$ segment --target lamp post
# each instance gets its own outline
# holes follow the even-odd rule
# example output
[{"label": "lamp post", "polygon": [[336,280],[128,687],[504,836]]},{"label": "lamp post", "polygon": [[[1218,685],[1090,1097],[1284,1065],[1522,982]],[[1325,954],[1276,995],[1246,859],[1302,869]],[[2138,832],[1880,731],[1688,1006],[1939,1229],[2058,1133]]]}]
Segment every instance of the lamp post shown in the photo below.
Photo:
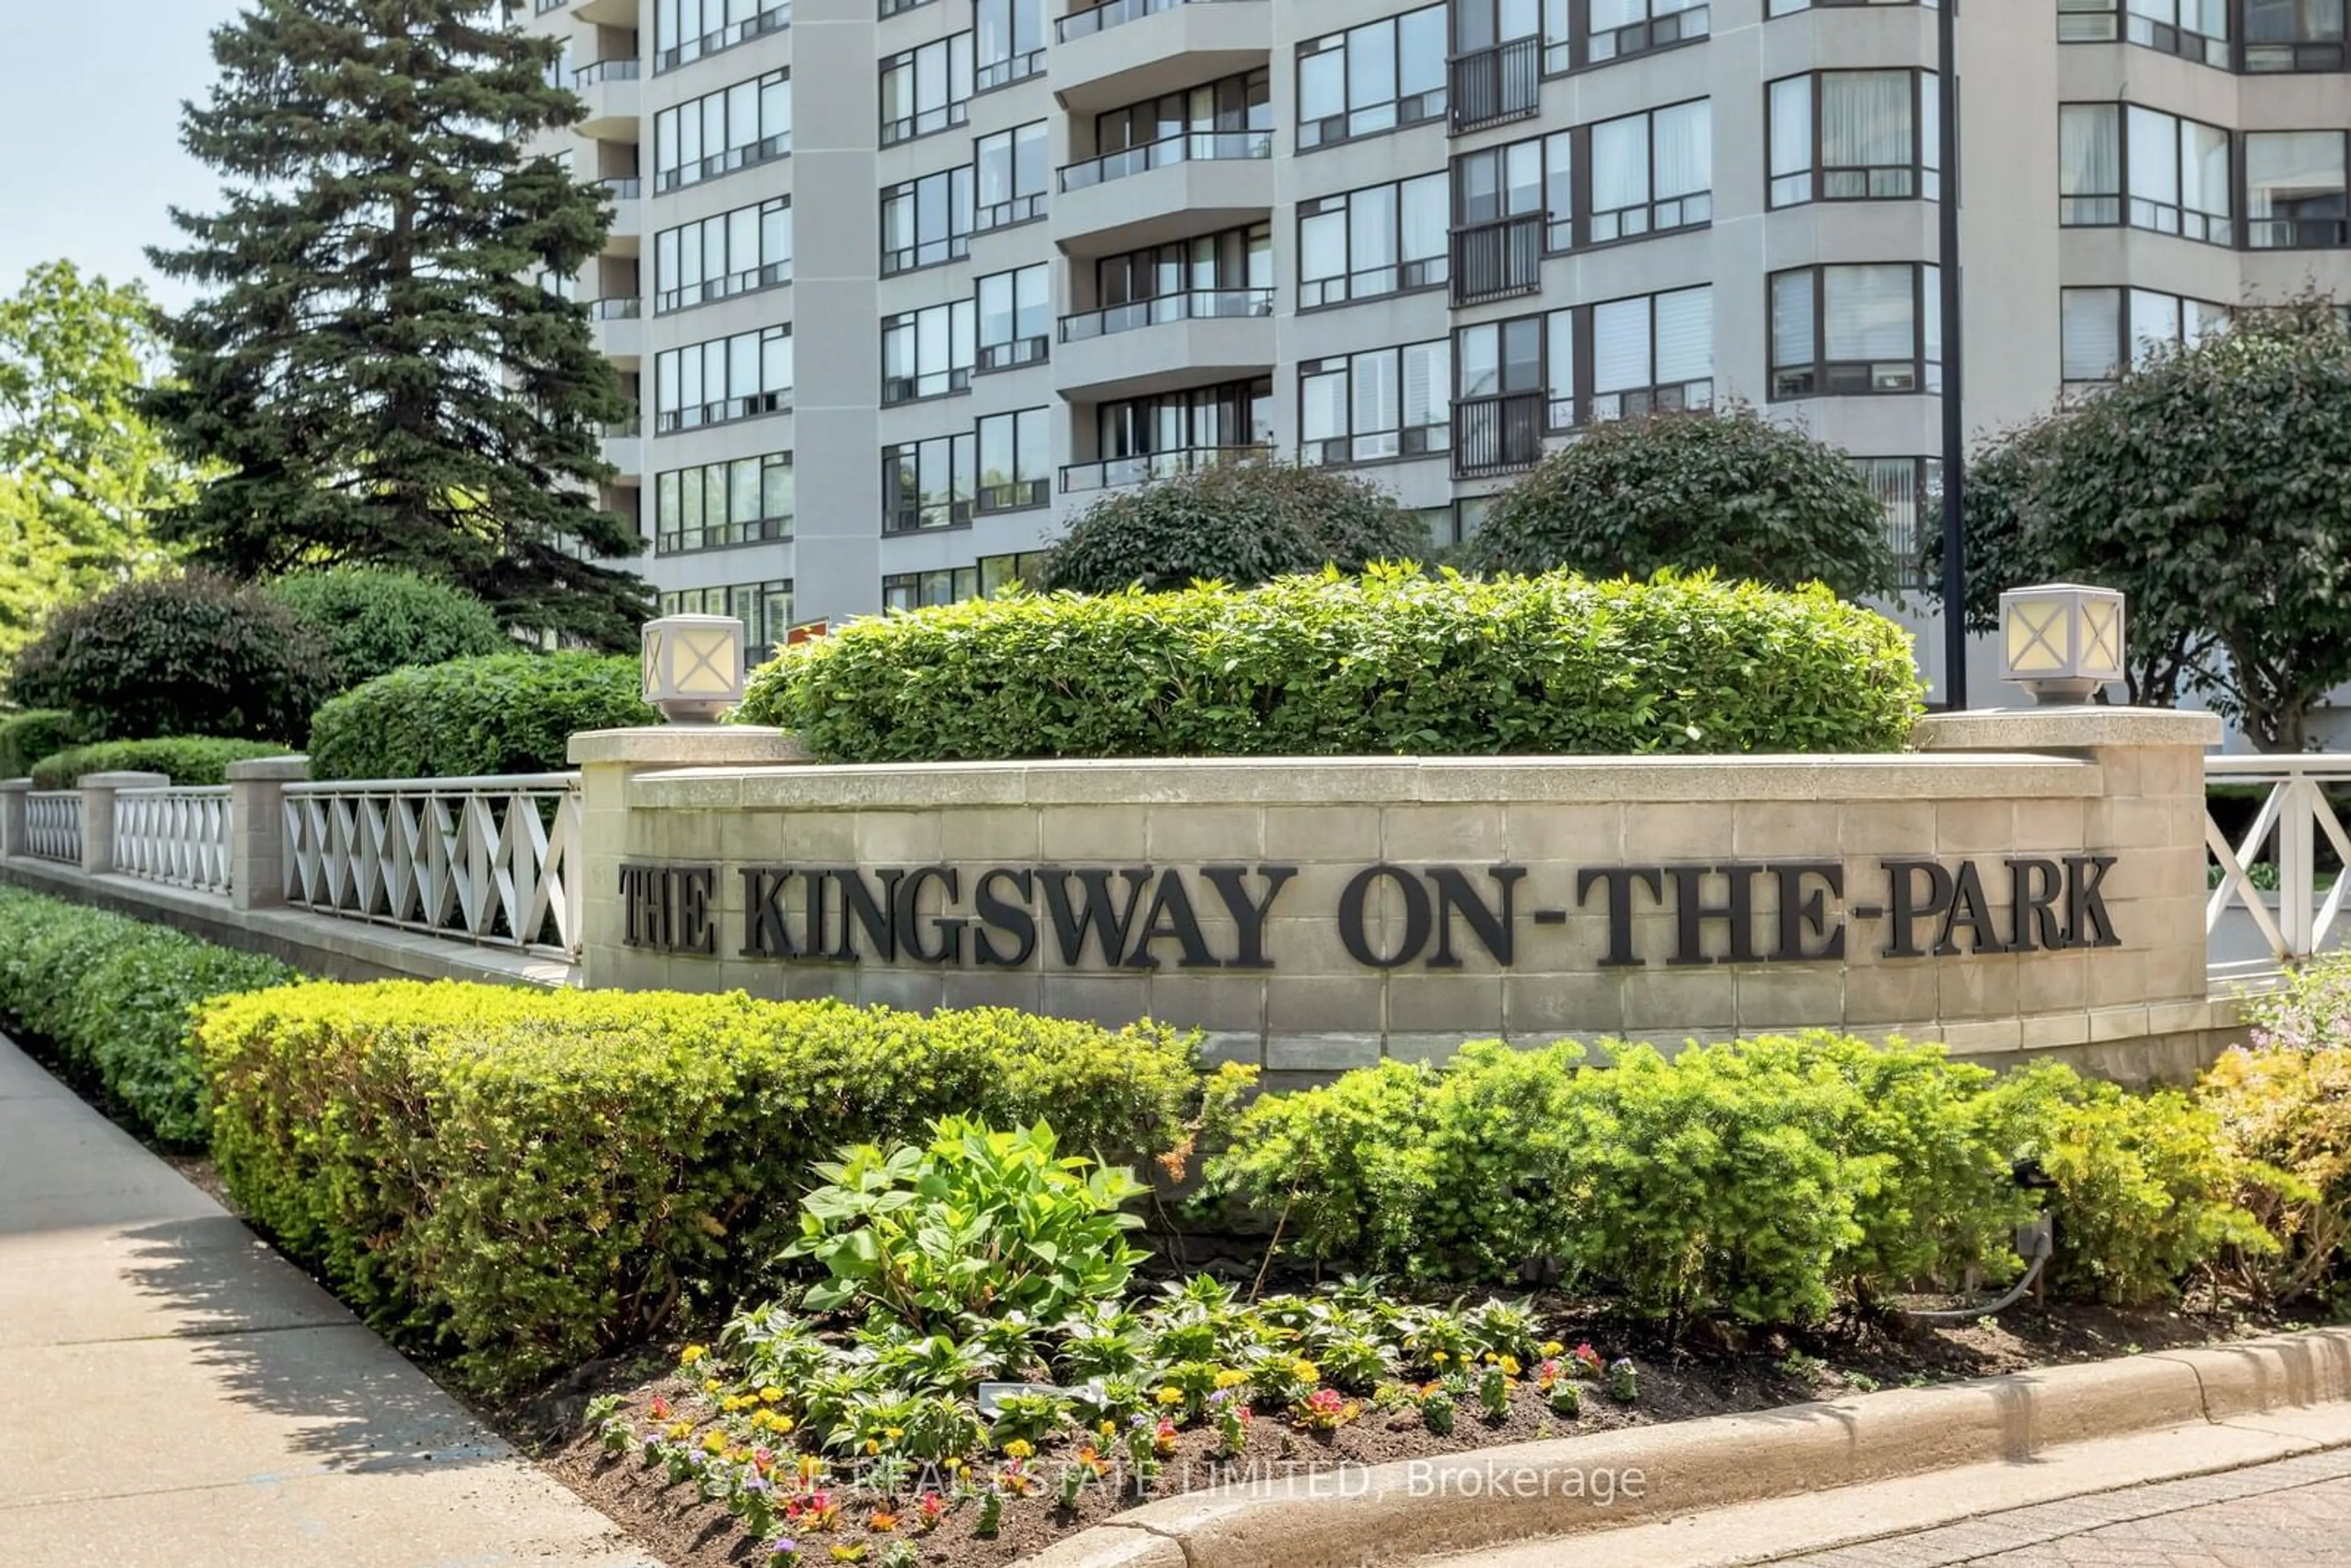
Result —
[{"label": "lamp post", "polygon": [[2043,705],[2079,704],[2091,700],[2106,685],[2124,677],[2125,601],[2117,591],[2059,582],[2003,591],[2000,604],[2002,678],[2022,686]]},{"label": "lamp post", "polygon": [[642,644],[643,695],[672,724],[715,724],[744,696],[744,623],[732,616],[674,615],[645,623]]},{"label": "lamp post", "polygon": [[1938,277],[1943,341],[1943,384],[1941,395],[1943,551],[1942,570],[1945,658],[1945,705],[1953,712],[1968,707],[1965,617],[1966,555],[1964,533],[1965,434],[1962,397],[1963,350],[1959,217],[1961,178],[1959,98],[1956,47],[1956,15],[1959,0],[1939,0],[1937,23],[1940,72],[1938,116],[1942,168],[1938,203]]}]

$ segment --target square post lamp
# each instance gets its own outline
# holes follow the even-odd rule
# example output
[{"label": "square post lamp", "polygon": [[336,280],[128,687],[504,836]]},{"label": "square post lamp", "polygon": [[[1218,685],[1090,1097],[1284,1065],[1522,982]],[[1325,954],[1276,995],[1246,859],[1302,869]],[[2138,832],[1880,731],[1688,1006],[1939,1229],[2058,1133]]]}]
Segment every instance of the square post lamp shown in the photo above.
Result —
[{"label": "square post lamp", "polygon": [[745,695],[745,629],[741,622],[730,616],[680,614],[648,622],[642,631],[643,697],[674,725],[716,725]]},{"label": "square post lamp", "polygon": [[2125,602],[2121,592],[2085,585],[2060,583],[2020,588],[2002,592],[2000,602],[2002,677],[2030,692],[2043,706],[2087,703],[2106,685],[2124,677]]}]

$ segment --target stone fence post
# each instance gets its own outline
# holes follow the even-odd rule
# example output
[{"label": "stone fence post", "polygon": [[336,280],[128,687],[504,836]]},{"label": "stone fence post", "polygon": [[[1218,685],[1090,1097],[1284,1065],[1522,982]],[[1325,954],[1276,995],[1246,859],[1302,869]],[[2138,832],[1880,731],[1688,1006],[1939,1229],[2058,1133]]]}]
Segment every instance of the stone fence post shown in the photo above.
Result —
[{"label": "stone fence post", "polygon": [[27,852],[28,823],[27,820],[28,801],[32,782],[29,779],[0,779],[0,861],[23,856]]},{"label": "stone fence post", "polygon": [[167,788],[172,781],[166,774],[133,771],[114,771],[84,775],[77,784],[82,804],[81,871],[87,875],[106,874],[115,869],[115,826],[118,792],[125,789]]},{"label": "stone fence post", "polygon": [[231,815],[231,900],[233,908],[242,911],[282,906],[285,902],[286,845],[284,827],[284,792],[286,785],[308,779],[307,756],[290,756],[235,761],[226,768]]}]

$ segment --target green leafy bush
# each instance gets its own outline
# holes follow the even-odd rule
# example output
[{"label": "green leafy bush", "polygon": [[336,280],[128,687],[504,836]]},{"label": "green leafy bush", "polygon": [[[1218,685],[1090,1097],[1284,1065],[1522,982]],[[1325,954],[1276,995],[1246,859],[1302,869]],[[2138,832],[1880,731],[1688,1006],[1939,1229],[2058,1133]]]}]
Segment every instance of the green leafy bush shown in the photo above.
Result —
[{"label": "green leafy bush", "polygon": [[855,1145],[815,1169],[825,1183],[801,1199],[801,1233],[786,1256],[813,1258],[831,1277],[806,1294],[804,1307],[820,1312],[868,1301],[910,1325],[948,1329],[965,1313],[1022,1313],[1032,1321],[1055,1322],[1072,1309],[1117,1296],[1144,1254],[1128,1245],[1123,1235],[1143,1222],[1122,1207],[1148,1190],[1128,1170],[1057,1155],[1055,1134],[1046,1124],[1014,1132],[993,1132],[978,1122],[951,1115],[935,1124],[928,1145]]},{"label": "green leafy bush", "polygon": [[2255,1047],[2314,1051],[2351,1049],[2351,956],[2336,955],[2321,957],[2286,972],[2282,988],[2251,999],[2247,1010]]},{"label": "green leafy bush", "polygon": [[0,715],[0,779],[18,779],[29,776],[35,764],[45,758],[87,742],[90,738],[84,726],[68,714],[57,710],[37,709]]},{"label": "green leafy bush", "polygon": [[204,737],[110,741],[75,747],[48,756],[35,764],[30,775],[37,789],[70,789],[86,774],[117,771],[141,771],[165,774],[175,786],[215,786],[226,781],[226,768],[231,762],[257,758],[287,756],[294,748],[279,744]]},{"label": "green leafy bush", "polygon": [[290,984],[301,977],[274,959],[214,946],[172,929],[8,887],[0,887],[0,1013],[12,1031],[47,1041],[68,1064],[89,1076],[162,1144],[201,1147],[210,1124],[203,1079],[190,1038],[193,1006],[223,996]]},{"label": "green leafy bush", "polygon": [[1527,572],[1565,569],[1597,577],[1647,578],[1660,570],[1705,571],[1786,588],[1818,580],[1847,598],[1891,592],[1896,584],[1884,508],[1851,462],[1793,426],[1768,420],[1748,407],[1606,422],[1555,453],[1495,498],[1473,544],[1472,558],[1486,570]]},{"label": "green leafy bush", "polygon": [[1890,622],[1817,588],[1792,592],[1699,580],[1595,583],[1564,574],[1484,581],[1381,567],[1353,579],[1292,577],[1254,590],[987,600],[855,623],[789,653],[756,673],[741,717],[795,729],[823,761],[868,762],[1050,757],[1590,753],[1888,750],[1902,746],[1921,708],[1908,637]]},{"label": "green leafy bush", "polygon": [[88,740],[196,735],[257,739],[302,734],[318,702],[333,689],[330,657],[324,643],[281,602],[260,589],[208,572],[134,580],[56,613],[17,659],[9,685],[11,699],[28,707],[67,710],[86,727]]},{"label": "green leafy bush", "polygon": [[2197,1097],[2218,1119],[2225,1148],[2248,1174],[2239,1197],[2277,1244],[2274,1249],[2248,1249],[2236,1261],[2237,1282],[2273,1301],[2288,1301],[2318,1293],[2337,1272],[2351,1235],[2351,1048],[2301,1049],[2231,1050],[2207,1072]]},{"label": "green leafy bush", "polygon": [[444,778],[551,772],[566,768],[569,737],[576,731],[651,725],[660,717],[642,698],[642,674],[636,659],[580,653],[500,654],[392,671],[323,705],[308,726],[311,777],[321,779]]},{"label": "green leafy bush", "polygon": [[1429,549],[1427,525],[1387,491],[1354,474],[1268,461],[1210,467],[1107,495],[1089,507],[1049,554],[1040,588],[1092,593],[1117,592],[1137,585],[1148,591],[1184,589],[1197,581],[1217,581],[1239,588],[1330,566],[1353,574],[1372,561],[1416,559]]},{"label": "green leafy bush", "polygon": [[290,575],[271,585],[270,591],[324,640],[331,653],[337,686],[346,689],[396,669],[501,653],[513,647],[496,616],[484,601],[460,589],[402,570],[345,566]]},{"label": "green leafy bush", "polygon": [[896,1141],[954,1112],[1003,1125],[1050,1119],[1068,1145],[1112,1156],[1181,1149],[1202,1087],[1189,1040],[1151,1026],[1119,1030],[1006,1011],[942,1011],[928,1018],[827,1002],[759,1003],[744,997],[567,991],[400,983],[357,987],[315,985],[228,1000],[206,1013],[198,1032],[216,1107],[214,1148],[223,1176],[247,1213],[377,1324],[412,1343],[443,1341],[460,1351],[459,1369],[485,1387],[506,1387],[657,1330],[681,1308],[739,1300],[793,1237],[805,1170],[843,1140]]}]

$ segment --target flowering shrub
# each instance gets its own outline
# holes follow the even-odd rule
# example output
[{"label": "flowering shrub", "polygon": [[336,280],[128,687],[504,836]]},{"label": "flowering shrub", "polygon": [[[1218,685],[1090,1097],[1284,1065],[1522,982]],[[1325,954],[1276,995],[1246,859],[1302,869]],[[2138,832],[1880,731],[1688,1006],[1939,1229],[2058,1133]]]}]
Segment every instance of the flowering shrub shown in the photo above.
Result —
[{"label": "flowering shrub", "polygon": [[2282,988],[2252,1000],[2248,1008],[2253,1047],[2308,1051],[2351,1048],[2351,956],[2335,954],[2287,971]]},{"label": "flowering shrub", "polygon": [[2315,1293],[2339,1268],[2346,1241],[2351,1241],[2351,1045],[2314,1049],[2282,1046],[2228,1052],[2209,1071],[2199,1089],[2199,1100],[2218,1119],[2221,1139],[2231,1156],[2260,1176],[2244,1183],[2239,1197],[2277,1244],[2275,1249],[2244,1249],[2234,1260],[2238,1283],[2273,1301],[2283,1301]]}]

